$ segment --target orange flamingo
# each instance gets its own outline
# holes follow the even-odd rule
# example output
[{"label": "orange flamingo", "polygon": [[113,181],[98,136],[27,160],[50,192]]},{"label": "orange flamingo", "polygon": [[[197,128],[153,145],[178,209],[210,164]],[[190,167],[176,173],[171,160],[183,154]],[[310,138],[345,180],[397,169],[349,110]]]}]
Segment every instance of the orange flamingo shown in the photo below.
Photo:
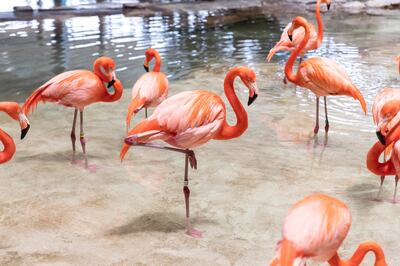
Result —
[{"label": "orange flamingo", "polygon": [[[21,129],[21,140],[25,137],[30,127],[29,122],[18,103],[14,102],[0,102],[0,112],[4,112],[8,115],[13,119],[19,122]],[[0,141],[4,147],[0,154],[0,164],[4,163],[12,159],[13,155],[15,154],[16,148],[15,144],[11,136],[10,136],[4,131],[0,128]]]},{"label": "orange flamingo", "polygon": [[[168,79],[164,73],[160,72],[161,64],[161,59],[159,53],[154,49],[150,48],[146,50],[145,55],[144,68],[148,73],[143,74],[137,81],[134,85],[132,92],[132,97],[131,102],[128,108],[128,112],[126,118],[126,124],[127,130],[129,129],[131,120],[133,115],[137,113],[143,108],[145,109],[145,116],[147,119],[147,108],[157,106],[163,101],[167,98],[168,90]],[[149,63],[154,57],[156,61],[153,71],[149,72]]]},{"label": "orange flamingo", "polygon": [[[300,63],[305,53],[309,51],[318,49],[323,41],[323,23],[322,18],[320,12],[320,7],[321,3],[327,4],[327,9],[329,10],[331,4],[331,0],[317,0],[315,13],[318,27],[318,34],[313,23],[309,23],[310,37],[304,48],[301,50],[301,54]],[[288,23],[282,32],[281,37],[278,43],[272,48],[271,48],[267,57],[268,63],[272,58],[276,52],[281,51],[292,51],[296,48],[299,47],[301,42],[304,38],[304,28],[297,28],[293,33],[292,40],[289,39],[287,32],[292,25],[292,23]]]},{"label": "orange flamingo", "polygon": [[311,90],[316,96],[316,124],[314,130],[315,135],[319,129],[319,97],[324,96],[325,116],[325,131],[328,132],[329,128],[329,123],[327,109],[326,96],[331,95],[347,95],[359,100],[363,110],[366,114],[366,103],[361,93],[353,84],[343,67],[338,64],[334,61],[329,59],[318,57],[312,57],[302,62],[299,66],[296,75],[292,71],[295,60],[299,54],[306,45],[309,39],[310,35],[309,25],[306,19],[302,17],[297,17],[292,21],[292,25],[288,30],[288,36],[291,37],[295,29],[302,27],[304,28],[305,32],[304,38],[301,43],[291,54],[285,66],[285,75],[289,81],[297,85]]},{"label": "orange flamingo", "polygon": [[[236,125],[230,126],[226,120],[226,108],[222,99],[214,93],[204,90],[198,90],[182,92],[166,100],[159,105],[151,116],[137,124],[129,133],[121,150],[120,157],[122,161],[131,145],[149,147],[169,150],[185,154],[185,168],[183,192],[185,197],[187,234],[196,237],[201,237],[202,233],[191,227],[189,216],[189,203],[190,191],[188,185],[188,162],[192,168],[197,169],[197,161],[194,153],[191,149],[207,142],[212,139],[225,140],[240,137],[248,127],[248,119],[246,111],[235,94],[233,82],[238,76],[249,90],[249,96],[248,105],[252,104],[257,96],[258,90],[256,84],[256,76],[253,70],[246,67],[235,67],[228,72],[224,81],[224,90],[229,102],[234,110],[237,120]],[[163,140],[174,147],[161,146],[151,143],[153,140]]]},{"label": "orange flamingo", "polygon": [[[121,82],[115,77],[115,63],[110,57],[101,57],[94,61],[94,72],[87,70],[75,70],[62,73],[52,78],[43,85],[34,91],[30,97],[26,101],[22,108],[24,113],[28,115],[32,112],[40,101],[45,102],[55,102],[66,107],[71,107],[75,108],[71,134],[72,148],[73,150],[72,163],[75,163],[75,129],[78,109],[80,113],[80,140],[85,162],[85,168],[88,168],[88,162],[86,152],[86,143],[83,128],[83,111],[86,106],[96,102],[113,102],[118,100],[122,97],[123,88]],[[114,93],[110,94],[107,89],[114,86]],[[108,83],[107,87],[103,84]]]},{"label": "orange flamingo", "polygon": [[368,241],[360,244],[352,257],[348,260],[344,260],[340,258],[337,251],[346,237],[352,222],[351,214],[346,204],[335,198],[321,194],[314,194],[304,198],[295,204],[290,210],[284,222],[282,233],[282,240],[279,241],[277,247],[277,254],[270,263],[270,266],[279,266],[306,265],[306,260],[310,259],[317,262],[327,262],[332,266],[344,266],[348,265],[355,266],[360,265],[367,253],[371,251],[375,254],[375,266],[387,266],[382,248],[376,243],[372,241]]}]

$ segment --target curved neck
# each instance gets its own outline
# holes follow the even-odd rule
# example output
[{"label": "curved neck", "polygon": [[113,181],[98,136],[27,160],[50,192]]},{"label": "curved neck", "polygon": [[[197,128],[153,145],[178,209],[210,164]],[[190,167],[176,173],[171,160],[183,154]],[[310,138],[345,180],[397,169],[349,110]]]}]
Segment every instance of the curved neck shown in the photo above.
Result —
[{"label": "curved neck", "polygon": [[101,100],[104,102],[113,102],[118,100],[121,98],[123,91],[123,87],[121,83],[118,79],[115,79],[115,81],[113,85],[114,89],[114,93],[112,94],[109,93],[107,89],[106,90],[106,96]]},{"label": "curved neck", "polygon": [[108,76],[104,74],[104,68],[102,71],[102,67],[101,64],[97,61],[95,61],[93,68],[95,74],[104,82],[109,82],[110,80]]},{"label": "curved neck", "polygon": [[389,160],[383,163],[379,163],[379,158],[380,156],[387,146],[382,145],[380,142],[376,142],[372,148],[369,151],[367,155],[367,168],[372,172],[377,175],[395,175],[396,173],[393,163]]},{"label": "curved neck", "polygon": [[317,0],[316,9],[316,17],[318,28],[317,45],[318,48],[321,44],[323,39],[323,23],[320,11],[321,0]]},{"label": "curved neck", "polygon": [[16,148],[15,149],[15,144],[12,138],[4,131],[0,129],[0,141],[3,145],[4,147],[3,151],[0,152],[0,164],[9,161],[13,156],[15,152]]},{"label": "curved neck", "polygon": [[224,82],[224,91],[227,97],[230,104],[231,105],[236,116],[237,122],[235,126],[230,126],[227,122],[225,117],[224,123],[216,139],[230,139],[238,137],[243,134],[243,132],[247,129],[248,125],[248,120],[247,113],[243,106],[239,100],[234,90],[234,85],[233,85],[235,77],[238,76],[238,69],[234,67],[226,76]]},{"label": "curved neck", "polygon": [[161,66],[161,59],[159,54],[157,53],[159,52],[155,52],[154,55],[155,60],[155,64],[153,70],[155,72],[160,72]]},{"label": "curved neck", "polygon": [[307,25],[306,21],[302,21],[300,25],[300,26],[304,28],[305,32],[304,38],[303,39],[299,46],[292,52],[285,66],[285,74],[288,80],[296,84],[298,83],[298,76],[293,73],[292,71],[294,63],[295,62],[297,57],[304,48],[306,45],[310,37],[310,33],[308,23]]},{"label": "curved neck", "polygon": [[356,266],[360,265],[363,260],[365,256],[368,252],[373,252],[375,256],[375,261],[374,265],[377,266],[387,266],[383,250],[382,249],[378,244],[372,241],[368,241],[368,242],[361,243],[353,255],[349,260],[343,260],[339,257],[337,253],[327,262],[332,266]]}]

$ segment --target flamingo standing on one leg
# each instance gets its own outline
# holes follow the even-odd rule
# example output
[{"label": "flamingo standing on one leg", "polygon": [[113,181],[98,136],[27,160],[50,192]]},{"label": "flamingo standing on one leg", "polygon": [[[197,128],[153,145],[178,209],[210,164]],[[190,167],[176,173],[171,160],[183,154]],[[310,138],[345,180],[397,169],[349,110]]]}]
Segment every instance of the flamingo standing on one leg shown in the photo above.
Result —
[{"label": "flamingo standing on one leg", "polygon": [[[302,50],[300,56],[300,64],[303,57],[306,52],[318,49],[323,41],[323,24],[322,17],[320,13],[320,7],[321,3],[327,4],[327,9],[329,10],[331,4],[331,0],[317,0],[315,13],[318,27],[318,32],[316,31],[315,26],[311,23],[309,23],[310,31],[310,38],[306,45]],[[292,23],[291,22],[286,25],[283,31],[280,39],[273,48],[271,48],[267,56],[268,63],[272,59],[276,52],[281,51],[292,51],[299,46],[304,37],[304,29],[300,28],[296,29],[293,33],[292,40],[289,39],[287,32],[290,27]],[[285,85],[287,82],[285,76],[284,81]]]},{"label": "flamingo standing on one leg", "polygon": [[301,43],[291,54],[285,66],[285,75],[289,81],[297,85],[311,90],[316,96],[316,124],[314,130],[315,135],[319,129],[319,97],[324,96],[325,116],[325,131],[328,132],[329,128],[329,124],[327,110],[326,96],[331,95],[347,95],[359,100],[363,110],[366,114],[366,103],[361,93],[353,84],[343,67],[338,64],[334,61],[329,59],[318,57],[312,57],[302,62],[299,66],[296,75],[292,71],[294,63],[297,57],[307,44],[310,36],[309,23],[302,17],[297,17],[292,21],[292,25],[288,30],[288,36],[291,37],[295,29],[302,27],[304,28],[305,32],[304,38]]},{"label": "flamingo standing on one leg", "polygon": [[[29,122],[18,103],[14,102],[0,102],[0,112],[4,112],[8,115],[13,119],[19,122],[21,129],[21,140],[25,137],[30,127]],[[13,155],[15,154],[16,148],[15,144],[11,136],[10,136],[4,131],[0,128],[0,141],[4,147],[0,154],[0,164],[4,163],[12,159]]]},{"label": "flamingo standing on one leg", "polygon": [[[222,99],[217,95],[211,92],[204,90],[187,91],[177,94],[161,103],[150,117],[137,124],[128,134],[126,138],[120,154],[122,161],[131,145],[142,146],[164,149],[179,152],[185,154],[185,170],[183,191],[185,196],[186,214],[187,234],[196,237],[201,237],[201,232],[192,228],[189,219],[189,201],[190,191],[188,185],[188,162],[192,168],[197,168],[197,163],[194,152],[191,149],[207,142],[212,139],[225,140],[240,137],[248,126],[248,119],[246,111],[235,94],[233,82],[235,78],[239,77],[249,90],[249,95],[248,106],[257,98],[256,76],[253,70],[246,67],[234,67],[227,74],[224,81],[224,91],[235,113],[237,120],[236,125],[232,126],[227,123],[226,118],[226,108]],[[175,147],[156,146],[158,145],[150,143],[155,140],[162,140]]]},{"label": "flamingo standing on one leg", "polygon": [[371,251],[375,254],[375,266],[387,266],[382,248],[376,243],[372,241],[368,241],[360,244],[352,257],[348,260],[344,260],[340,258],[337,251],[348,233],[352,221],[351,214],[346,204],[335,198],[320,194],[315,194],[306,197],[295,204],[290,210],[284,222],[282,233],[282,240],[278,241],[277,254],[271,262],[269,266],[279,266],[306,265],[306,260],[310,259],[317,262],[327,262],[332,266],[344,266],[349,265],[356,266],[360,265],[366,254]]},{"label": "flamingo standing on one leg", "polygon": [[[145,55],[144,68],[148,73],[143,74],[136,82],[132,90],[132,99],[130,104],[128,108],[128,112],[126,118],[126,124],[127,130],[129,129],[132,116],[138,112],[143,108],[145,108],[145,116],[147,119],[147,108],[157,106],[166,99],[168,92],[168,80],[164,73],[160,72],[161,64],[161,59],[159,53],[154,49],[150,48],[146,50]],[[153,71],[149,72],[149,63],[154,57],[156,61]]]},{"label": "flamingo standing on one leg", "polygon": [[[88,162],[86,152],[86,143],[83,128],[83,111],[86,106],[96,102],[113,102],[118,100],[122,97],[123,88],[121,82],[116,77],[114,72],[115,68],[115,63],[110,57],[101,57],[94,61],[94,72],[87,70],[75,70],[62,73],[54,77],[33,92],[31,96],[28,98],[23,106],[23,112],[27,115],[32,112],[39,102],[55,102],[64,106],[75,108],[71,134],[72,148],[73,150],[72,163],[75,163],[75,129],[78,109],[80,113],[80,140],[85,162],[85,168],[88,168]],[[110,94],[106,88],[114,87],[114,93]],[[107,87],[103,84],[108,83]]]}]

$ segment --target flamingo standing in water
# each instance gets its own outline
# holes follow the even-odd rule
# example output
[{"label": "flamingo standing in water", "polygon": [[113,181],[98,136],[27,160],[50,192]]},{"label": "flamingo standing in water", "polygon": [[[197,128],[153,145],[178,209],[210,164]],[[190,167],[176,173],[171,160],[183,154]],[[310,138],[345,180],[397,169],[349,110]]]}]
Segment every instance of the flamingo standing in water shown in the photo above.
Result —
[{"label": "flamingo standing in water", "polygon": [[[226,108],[222,99],[217,95],[209,91],[203,90],[188,91],[177,94],[161,103],[155,110],[151,116],[137,124],[129,133],[121,150],[120,157],[122,161],[131,145],[156,148],[179,152],[185,154],[185,168],[183,192],[185,197],[187,234],[196,237],[201,237],[202,233],[197,230],[192,228],[189,219],[189,203],[190,191],[188,185],[188,162],[192,168],[197,169],[197,161],[194,153],[191,149],[207,142],[212,139],[221,140],[236,138],[242,135],[248,126],[248,120],[247,113],[235,94],[233,82],[238,76],[249,90],[249,96],[248,105],[252,104],[257,97],[258,90],[256,84],[256,76],[253,70],[246,67],[234,67],[227,74],[224,81],[224,90],[229,102],[234,110],[237,120],[236,125],[232,126],[227,123],[226,118]],[[174,147],[161,146],[151,143],[155,140],[163,140]]]},{"label": "flamingo standing in water", "polygon": [[[132,90],[132,97],[131,102],[128,108],[128,112],[126,118],[126,124],[127,130],[129,129],[131,120],[133,115],[137,113],[143,108],[145,109],[145,116],[147,119],[147,107],[153,107],[158,106],[161,102],[167,98],[168,90],[168,79],[164,73],[160,72],[161,64],[161,59],[159,53],[154,49],[150,48],[146,50],[145,55],[144,68],[148,73],[143,74],[136,82]],[[149,62],[155,57],[155,63],[153,71],[149,72]]]},{"label": "flamingo standing in water", "polygon": [[[301,50],[301,54],[300,63],[305,53],[309,51],[318,49],[323,41],[323,23],[322,18],[320,12],[320,7],[321,3],[327,4],[327,8],[329,11],[331,0],[317,0],[315,13],[318,27],[318,34],[313,23],[309,23],[310,37],[305,47]],[[280,39],[273,48],[271,48],[267,57],[268,62],[272,59],[276,52],[281,51],[292,51],[296,48],[299,47],[301,42],[304,38],[304,28],[298,28],[294,31],[292,36],[292,40],[289,39],[287,32],[292,25],[291,21],[286,26],[283,31]]]},{"label": "flamingo standing in water", "polygon": [[[78,109],[80,113],[80,140],[85,162],[85,168],[88,168],[88,162],[86,152],[86,143],[83,128],[83,111],[86,106],[96,102],[113,102],[118,100],[122,97],[123,88],[121,82],[115,77],[115,63],[110,57],[100,57],[94,61],[94,72],[87,70],[75,70],[62,73],[54,77],[33,92],[31,96],[26,101],[22,108],[24,113],[28,115],[32,112],[40,101],[45,102],[54,102],[62,105],[66,107],[71,107],[75,108],[71,134],[72,148],[73,150],[72,163],[75,163],[75,129]],[[114,93],[110,94],[106,88],[114,87]],[[108,83],[107,87],[103,84]]]},{"label": "flamingo standing in water", "polygon": [[[15,102],[0,102],[0,112],[4,112],[8,115],[13,119],[19,122],[21,129],[21,140],[25,137],[30,127],[29,121],[23,112],[19,104]],[[12,159],[13,155],[15,154],[16,148],[15,144],[11,136],[10,136],[4,131],[0,128],[0,141],[4,147],[0,154],[0,164],[4,163]]]},{"label": "flamingo standing in water", "polygon": [[317,134],[319,127],[319,97],[324,96],[325,116],[325,131],[328,132],[329,128],[329,124],[327,110],[326,96],[331,95],[347,95],[359,100],[363,110],[366,114],[366,103],[361,93],[353,84],[343,67],[332,60],[319,57],[312,57],[302,62],[299,66],[296,74],[292,71],[295,60],[307,44],[310,36],[310,30],[308,21],[302,17],[296,17],[292,22],[291,26],[287,32],[290,40],[295,29],[302,27],[305,31],[304,37],[301,43],[291,54],[285,66],[285,74],[287,79],[291,82],[297,85],[311,90],[316,96],[316,124],[314,129],[314,133]]},{"label": "flamingo standing in water", "polygon": [[371,251],[375,254],[375,266],[387,266],[382,248],[376,243],[372,241],[368,241],[360,244],[352,257],[348,260],[344,260],[340,258],[337,252],[348,232],[352,221],[351,214],[346,204],[335,198],[321,194],[314,194],[304,198],[295,204],[290,210],[284,222],[282,233],[282,240],[279,241],[277,247],[277,254],[270,263],[270,266],[279,266],[306,265],[306,260],[310,259],[317,262],[327,262],[332,266],[340,266],[349,265],[356,266],[360,265],[367,253]]}]

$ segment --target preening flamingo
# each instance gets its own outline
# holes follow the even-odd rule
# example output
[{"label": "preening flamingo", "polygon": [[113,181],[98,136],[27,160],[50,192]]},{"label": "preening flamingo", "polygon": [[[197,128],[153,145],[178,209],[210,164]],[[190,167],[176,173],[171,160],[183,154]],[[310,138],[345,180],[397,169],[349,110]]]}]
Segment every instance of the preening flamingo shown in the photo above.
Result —
[{"label": "preening flamingo", "polygon": [[[131,145],[150,147],[169,150],[179,152],[185,154],[185,169],[183,190],[185,199],[187,234],[196,237],[201,237],[201,232],[192,228],[189,219],[189,200],[190,194],[188,176],[188,162],[192,168],[197,169],[197,163],[195,155],[191,149],[207,142],[212,139],[221,140],[236,138],[242,135],[248,126],[248,120],[247,113],[237,97],[234,90],[234,79],[238,76],[249,90],[249,96],[248,105],[252,104],[257,97],[258,91],[256,84],[256,76],[253,70],[246,67],[234,67],[227,74],[224,81],[224,91],[235,113],[237,121],[236,125],[232,126],[227,123],[226,116],[226,108],[224,102],[219,96],[212,92],[204,90],[198,90],[182,92],[167,99],[158,106],[150,117],[140,122],[129,132],[121,151],[120,156],[122,162]],[[151,143],[155,140],[163,140],[174,147],[162,146]]]},{"label": "preening flamingo", "polygon": [[[78,109],[80,113],[80,140],[85,162],[85,168],[88,168],[88,162],[86,152],[86,143],[83,128],[83,111],[86,106],[96,102],[113,102],[118,100],[122,97],[123,88],[121,82],[115,77],[115,63],[110,57],[100,57],[94,61],[94,71],[84,70],[75,70],[62,73],[54,77],[33,92],[31,96],[28,98],[23,106],[23,111],[27,116],[32,112],[40,101],[45,102],[54,102],[62,105],[66,107],[71,107],[75,108],[71,133],[71,137],[73,153],[72,158],[72,163],[75,163],[75,129]],[[110,94],[107,89],[114,86],[114,93]],[[108,83],[107,87],[103,83]]]},{"label": "preening flamingo", "polygon": [[364,113],[366,113],[366,104],[362,95],[352,82],[343,67],[332,60],[319,57],[312,57],[300,63],[296,75],[292,71],[295,60],[307,43],[310,36],[310,30],[308,21],[302,17],[297,17],[292,21],[292,25],[288,30],[288,36],[291,37],[295,29],[302,27],[305,31],[304,38],[301,43],[291,54],[285,66],[285,74],[287,79],[291,82],[297,85],[311,90],[316,96],[316,124],[314,130],[315,135],[319,129],[319,97],[324,96],[325,116],[325,131],[328,132],[329,128],[329,123],[327,109],[326,96],[331,95],[347,95],[359,100]]},{"label": "preening flamingo", "polygon": [[[322,18],[320,12],[320,7],[321,3],[327,4],[327,9],[329,10],[331,4],[331,0],[317,0],[315,13],[318,27],[318,34],[313,23],[309,23],[310,34],[310,38],[305,46],[301,51],[300,56],[301,54],[300,63],[302,60],[302,58],[306,52],[317,49],[319,48],[323,40],[323,23]],[[267,57],[268,63],[272,58],[276,52],[281,51],[292,51],[296,48],[300,46],[301,41],[304,39],[304,28],[297,28],[293,33],[292,40],[289,39],[287,32],[292,25],[291,21],[286,26],[283,31],[280,39],[273,48],[271,48]]]},{"label": "preening flamingo", "polygon": [[376,243],[372,241],[368,241],[360,244],[352,257],[348,260],[344,260],[340,258],[337,252],[348,232],[352,221],[351,214],[346,204],[335,198],[321,194],[314,194],[304,198],[298,202],[290,209],[289,213],[285,219],[282,232],[282,239],[278,242],[276,255],[271,262],[269,266],[279,266],[306,265],[306,260],[310,259],[317,262],[327,262],[332,266],[343,266],[348,265],[355,266],[360,265],[366,254],[370,251],[375,254],[375,266],[387,266],[382,248]]},{"label": "preening flamingo", "polygon": [[[132,116],[138,112],[143,108],[145,108],[145,116],[147,119],[147,107],[153,107],[158,106],[162,101],[166,99],[168,92],[168,79],[164,73],[160,72],[161,64],[161,59],[159,54],[154,48],[150,48],[146,50],[145,55],[144,68],[148,73],[143,74],[136,82],[132,90],[132,97],[131,102],[128,108],[126,119],[126,126],[128,131],[132,117]],[[149,72],[149,62],[155,57],[155,63],[153,71]]]},{"label": "preening flamingo", "polygon": [[[29,121],[23,112],[19,104],[15,102],[0,102],[0,112],[4,112],[8,115],[13,119],[19,122],[21,129],[21,134],[20,138],[23,139],[26,135],[30,127]],[[4,131],[0,127],[0,141],[3,145],[3,149],[0,153],[0,164],[4,163],[12,159],[13,155],[15,154],[16,148],[15,144],[11,136],[10,136]]]}]

